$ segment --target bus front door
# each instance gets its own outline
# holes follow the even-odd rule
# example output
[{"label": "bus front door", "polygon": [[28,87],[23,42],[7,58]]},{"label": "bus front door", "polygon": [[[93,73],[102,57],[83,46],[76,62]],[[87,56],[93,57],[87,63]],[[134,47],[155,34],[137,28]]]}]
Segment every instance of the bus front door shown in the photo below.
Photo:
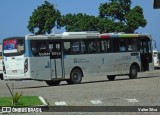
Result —
[{"label": "bus front door", "polygon": [[63,57],[62,59],[63,55],[62,57],[62,52],[61,48],[62,50],[61,46],[62,46],[60,42],[58,43],[59,42],[55,43],[56,42],[49,44],[49,49],[51,49],[50,53],[51,65],[51,71],[52,79],[62,79],[63,77]]},{"label": "bus front door", "polygon": [[140,45],[141,60],[141,71],[147,71],[151,69],[150,64],[151,62],[152,64],[152,57],[151,44],[150,40],[149,40],[146,38],[142,39],[141,38]]}]

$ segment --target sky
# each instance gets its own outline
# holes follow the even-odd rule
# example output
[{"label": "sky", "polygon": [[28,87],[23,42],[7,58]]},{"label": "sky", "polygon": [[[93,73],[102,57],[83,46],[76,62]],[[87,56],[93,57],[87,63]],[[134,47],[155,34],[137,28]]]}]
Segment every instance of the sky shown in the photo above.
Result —
[{"label": "sky", "polygon": [[[27,34],[32,34],[28,31],[27,27],[29,19],[29,18],[34,10],[35,9],[39,6],[44,3],[44,0],[1,0],[0,3],[0,43],[1,43],[3,38],[11,37],[16,36],[24,36]],[[141,6],[143,8],[144,16],[148,23],[147,24],[144,28],[140,28],[136,30],[136,32],[141,33],[147,33],[151,34],[152,38],[156,41],[157,45],[157,48],[160,52],[160,9],[153,9],[153,0],[132,0],[132,7],[133,7],[137,5]],[[85,13],[89,15],[99,16],[98,15],[98,8],[102,2],[103,3],[110,1],[108,0],[47,0],[51,3],[55,4],[57,9],[64,15],[68,13]],[[60,33],[66,31],[63,29],[59,30],[55,29],[54,30],[55,33]]]}]

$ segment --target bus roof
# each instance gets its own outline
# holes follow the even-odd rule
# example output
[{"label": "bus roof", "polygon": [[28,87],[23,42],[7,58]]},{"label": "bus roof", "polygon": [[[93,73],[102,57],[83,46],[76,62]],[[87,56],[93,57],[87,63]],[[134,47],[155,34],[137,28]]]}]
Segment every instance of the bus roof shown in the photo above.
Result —
[{"label": "bus roof", "polygon": [[104,34],[100,34],[100,38],[104,39],[111,38],[132,38],[145,37],[149,37],[147,38],[151,39],[151,36],[148,34],[132,34],[128,33],[130,34],[122,33],[102,33]]},{"label": "bus roof", "polygon": [[85,38],[83,39],[88,38],[99,38],[100,33],[95,31],[89,31],[87,32],[65,32],[60,34],[56,34],[44,35],[26,35],[27,39],[38,39],[36,40],[43,39],[71,39],[80,38],[82,39]]},{"label": "bus roof", "polygon": [[118,33],[106,33],[100,34],[99,32],[93,31],[88,31],[86,32],[65,32],[60,34],[56,34],[42,35],[26,35],[26,39],[38,40],[45,39],[77,39],[75,38],[79,39],[78,38],[82,39],[91,38],[100,38],[104,39],[115,38],[131,38],[136,37],[134,38],[143,37],[149,37],[147,38],[151,39],[151,36],[148,34],[134,34]]}]

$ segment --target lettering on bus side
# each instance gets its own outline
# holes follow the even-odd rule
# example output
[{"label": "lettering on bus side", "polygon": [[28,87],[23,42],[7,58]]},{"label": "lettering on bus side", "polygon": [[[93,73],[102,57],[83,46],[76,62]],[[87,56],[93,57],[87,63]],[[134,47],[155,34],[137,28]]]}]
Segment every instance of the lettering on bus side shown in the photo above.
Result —
[{"label": "lettering on bus side", "polygon": [[90,60],[86,60],[85,58],[79,58],[81,59],[74,58],[74,63],[88,63],[89,61]]},{"label": "lettering on bus side", "polygon": [[61,52],[53,52],[49,53],[45,52],[43,53],[39,53],[39,56],[51,56],[49,55],[54,56],[60,56],[61,54]]},{"label": "lettering on bus side", "polygon": [[50,54],[50,58],[53,59],[57,59],[62,58],[62,56],[61,52],[51,52]]},{"label": "lettering on bus side", "polygon": [[122,56],[122,60],[130,60],[131,58],[131,56]]},{"label": "lettering on bus side", "polygon": [[39,56],[49,56],[51,54],[49,53],[43,52],[45,53],[39,53]]}]

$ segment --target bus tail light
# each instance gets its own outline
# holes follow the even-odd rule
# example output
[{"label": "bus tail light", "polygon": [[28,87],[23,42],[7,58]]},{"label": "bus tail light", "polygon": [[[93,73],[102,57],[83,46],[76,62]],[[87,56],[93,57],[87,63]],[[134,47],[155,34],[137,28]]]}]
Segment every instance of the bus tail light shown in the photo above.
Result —
[{"label": "bus tail light", "polygon": [[104,34],[100,35],[100,38],[105,39],[111,38],[109,37],[111,36],[107,34]]},{"label": "bus tail light", "polygon": [[6,69],[5,68],[4,61],[2,61],[3,67],[3,73],[6,74]]},{"label": "bus tail light", "polygon": [[28,59],[26,59],[24,65],[24,72],[25,74],[28,70]]}]

